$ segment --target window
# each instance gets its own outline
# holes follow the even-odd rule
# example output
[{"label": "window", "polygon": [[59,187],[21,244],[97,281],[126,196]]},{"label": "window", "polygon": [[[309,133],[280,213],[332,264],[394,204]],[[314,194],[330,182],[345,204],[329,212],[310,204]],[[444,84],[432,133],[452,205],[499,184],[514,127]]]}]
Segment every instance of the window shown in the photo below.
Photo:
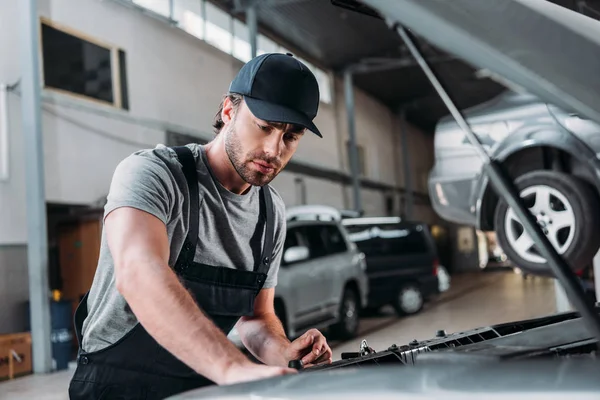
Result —
[{"label": "window", "polygon": [[124,51],[115,47],[87,38],[83,35],[58,26],[42,18],[41,32],[42,40],[42,62],[44,87],[48,89],[63,92],[112,105],[119,108],[129,109],[126,74],[126,56]]},{"label": "window", "polygon": [[328,250],[326,246],[324,226],[320,225],[309,225],[302,227],[300,231],[302,235],[303,242],[305,242],[309,249],[310,255],[310,259],[314,259],[326,256],[328,254]]},{"label": "window", "polygon": [[345,227],[350,234],[350,238],[366,256],[400,256],[416,254],[426,254],[430,252],[427,239],[423,233],[423,229],[421,226],[413,227],[406,227],[396,224],[382,224],[376,225],[366,224],[364,225],[349,225]]},{"label": "window", "polygon": [[[214,4],[206,0],[173,0],[172,7],[169,0],[131,0],[137,5],[166,18],[173,18],[177,23],[179,28],[219,49],[243,62],[248,62],[251,58],[251,47],[249,41],[249,33],[246,24],[234,18]],[[319,87],[321,101],[330,104],[332,100],[331,78],[329,74],[309,63],[304,61],[316,77]],[[273,52],[284,53],[294,53],[262,34],[258,33],[257,38],[257,55]]]},{"label": "window", "polygon": [[325,229],[325,237],[327,249],[329,254],[334,254],[346,252],[348,248],[345,240],[340,231],[338,227],[334,225],[328,225],[324,227]]},{"label": "window", "polygon": [[231,16],[214,5],[208,2],[205,3],[206,10],[206,16],[205,20],[206,26],[206,35],[204,39],[210,44],[218,48],[228,54],[232,54],[232,48],[233,38],[231,30]]},{"label": "window", "polygon": [[169,18],[171,13],[170,6],[170,0],[131,0],[136,4],[154,12],[165,17]]}]

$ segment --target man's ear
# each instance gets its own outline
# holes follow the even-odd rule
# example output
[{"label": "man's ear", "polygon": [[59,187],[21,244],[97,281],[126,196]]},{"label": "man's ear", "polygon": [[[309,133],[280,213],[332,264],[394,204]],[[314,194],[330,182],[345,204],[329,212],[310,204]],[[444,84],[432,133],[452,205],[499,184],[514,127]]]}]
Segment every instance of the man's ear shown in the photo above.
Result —
[{"label": "man's ear", "polygon": [[224,101],[221,116],[222,121],[226,124],[233,120],[235,112],[233,103],[232,102],[229,97],[226,97]]}]

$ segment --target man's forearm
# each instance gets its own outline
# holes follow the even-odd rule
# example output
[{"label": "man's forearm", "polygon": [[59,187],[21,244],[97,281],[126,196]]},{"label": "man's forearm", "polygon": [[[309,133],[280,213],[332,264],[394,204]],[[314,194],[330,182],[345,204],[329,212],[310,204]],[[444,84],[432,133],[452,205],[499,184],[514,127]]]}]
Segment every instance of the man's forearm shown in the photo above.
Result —
[{"label": "man's forearm", "polygon": [[[160,265],[145,265],[142,273],[127,273],[118,287],[141,324],[156,341],[183,362],[200,374],[219,384],[228,366],[234,363],[251,363],[198,307],[189,293],[184,287],[170,268]],[[142,270],[129,266],[128,271]]]},{"label": "man's forearm", "polygon": [[284,354],[285,350],[290,344],[280,321],[275,314],[270,313],[253,317],[244,317],[238,322],[237,329],[244,344],[249,351],[260,361],[268,365],[287,366],[289,360],[286,360]]}]

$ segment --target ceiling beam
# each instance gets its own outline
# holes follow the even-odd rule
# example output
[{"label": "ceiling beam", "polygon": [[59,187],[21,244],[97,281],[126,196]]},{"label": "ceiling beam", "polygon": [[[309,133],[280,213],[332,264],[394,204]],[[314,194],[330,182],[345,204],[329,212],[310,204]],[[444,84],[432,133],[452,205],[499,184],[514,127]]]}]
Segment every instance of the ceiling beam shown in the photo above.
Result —
[{"label": "ceiling beam", "polygon": [[[395,69],[418,66],[418,65],[415,59],[411,57],[405,57],[401,58],[374,58],[364,59],[347,67],[353,74],[358,74],[378,72]],[[455,60],[455,57],[449,56],[428,57],[428,63],[441,63]]]}]

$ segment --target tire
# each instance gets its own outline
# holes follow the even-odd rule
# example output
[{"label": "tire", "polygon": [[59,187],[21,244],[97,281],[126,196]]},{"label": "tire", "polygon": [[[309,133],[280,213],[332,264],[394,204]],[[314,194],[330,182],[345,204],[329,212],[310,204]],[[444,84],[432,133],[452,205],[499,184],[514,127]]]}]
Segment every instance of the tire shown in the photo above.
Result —
[{"label": "tire", "polygon": [[337,339],[344,340],[348,340],[356,337],[358,333],[360,304],[358,292],[350,287],[346,287],[343,294],[339,313],[340,317],[339,322],[332,326],[332,333]]},{"label": "tire", "polygon": [[411,283],[401,286],[398,290],[392,305],[399,316],[403,316],[416,314],[422,310],[425,300],[422,292],[420,288],[417,284]]},{"label": "tire", "polygon": [[[597,192],[586,182],[569,174],[553,171],[542,170],[530,172],[519,177],[515,182],[521,196],[525,200],[525,204],[535,216],[558,252],[574,270],[579,270],[592,263],[593,258],[600,247],[600,235],[597,235],[597,228],[600,223],[600,202]],[[549,276],[553,274],[546,261],[540,254],[533,242],[504,200],[500,199],[495,211],[494,224],[498,241],[509,259],[526,274]]]}]

